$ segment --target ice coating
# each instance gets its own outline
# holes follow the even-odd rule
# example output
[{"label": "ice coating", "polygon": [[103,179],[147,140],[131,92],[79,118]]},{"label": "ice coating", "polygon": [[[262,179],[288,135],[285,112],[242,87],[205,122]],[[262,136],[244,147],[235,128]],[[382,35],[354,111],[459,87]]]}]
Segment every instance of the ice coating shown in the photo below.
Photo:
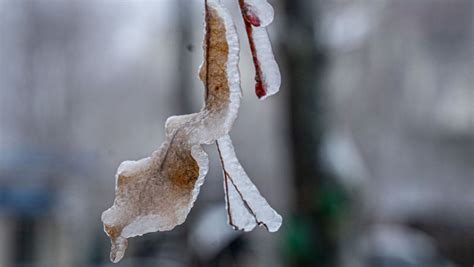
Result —
[{"label": "ice coating", "polygon": [[281,76],[279,68],[274,56],[268,34],[265,28],[251,26],[253,31],[251,33],[254,50],[254,60],[256,67],[256,92],[259,99],[264,99],[275,94],[279,91],[281,84]]},{"label": "ice coating", "polygon": [[209,0],[206,6],[206,33],[204,46],[205,58],[199,74],[206,88],[205,105],[199,113],[181,116],[170,117],[165,124],[166,140],[152,156],[138,161],[125,161],[119,166],[116,176],[116,196],[113,206],[102,214],[104,229],[111,240],[112,246],[110,257],[113,262],[121,261],[127,247],[127,238],[158,231],[167,231],[184,222],[195,201],[208,170],[208,156],[202,149],[200,144],[210,144],[229,132],[236,118],[240,103],[241,92],[240,87],[240,76],[238,68],[239,46],[235,27],[228,13],[217,0]]},{"label": "ice coating", "polygon": [[256,72],[255,77],[255,91],[258,98],[263,99],[275,94],[279,91],[281,84],[281,76],[279,68],[274,56],[270,40],[265,26],[267,26],[273,21],[273,9],[269,3],[265,0],[239,0],[239,2],[247,32],[250,47]]},{"label": "ice coating", "polygon": [[226,135],[217,140],[219,152],[224,170],[224,185],[227,211],[229,223],[236,229],[246,231],[251,231],[258,225],[266,227],[269,232],[276,232],[280,227],[282,223],[282,218],[268,203],[261,195],[257,188],[252,182],[241,165],[236,156],[232,142],[229,135]]}]

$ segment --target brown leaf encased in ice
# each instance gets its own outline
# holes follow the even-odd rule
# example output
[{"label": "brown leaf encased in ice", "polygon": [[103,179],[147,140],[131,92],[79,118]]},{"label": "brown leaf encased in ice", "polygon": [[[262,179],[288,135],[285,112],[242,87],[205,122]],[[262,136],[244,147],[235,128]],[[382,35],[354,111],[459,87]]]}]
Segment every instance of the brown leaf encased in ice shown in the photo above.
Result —
[{"label": "brown leaf encased in ice", "polygon": [[[116,176],[115,204],[102,214],[104,229],[112,242],[111,260],[116,263],[122,258],[127,247],[127,238],[157,231],[167,231],[184,222],[195,201],[208,170],[208,157],[200,145],[216,142],[222,162],[226,200],[229,223],[236,229],[249,231],[262,224],[271,232],[277,231],[283,222],[281,216],[272,209],[246,174],[236,157],[232,143],[228,134],[237,116],[241,96],[239,66],[239,43],[234,24],[228,12],[222,6],[219,0],[205,0],[205,14],[206,26],[204,42],[205,60],[201,67],[199,75],[205,86],[205,104],[200,112],[188,115],[170,117],[165,124],[166,140],[152,156],[138,161],[125,161],[119,166]],[[277,92],[280,84],[280,76],[266,31],[263,27],[250,28],[249,37],[254,45],[252,49],[256,66],[261,67],[257,72],[261,80],[264,92],[260,97],[264,98]],[[262,26],[268,25],[273,18],[273,10],[266,0],[241,0],[249,8],[244,15],[253,25],[263,22]]]},{"label": "brown leaf encased in ice", "polygon": [[184,222],[198,194],[208,169],[208,156],[201,148],[201,144],[210,144],[228,133],[237,115],[241,94],[239,82],[238,59],[238,41],[234,26],[228,14],[216,0],[210,0],[206,7],[206,35],[204,41],[205,60],[201,68],[200,77],[205,86],[205,105],[199,113],[169,118],[166,124],[166,140],[152,156],[138,161],[127,161],[122,163],[118,169],[116,176],[116,194],[114,205],[102,214],[102,219],[105,231],[112,241],[111,260],[116,263],[122,258],[127,246],[127,238],[157,231],[167,231]]}]

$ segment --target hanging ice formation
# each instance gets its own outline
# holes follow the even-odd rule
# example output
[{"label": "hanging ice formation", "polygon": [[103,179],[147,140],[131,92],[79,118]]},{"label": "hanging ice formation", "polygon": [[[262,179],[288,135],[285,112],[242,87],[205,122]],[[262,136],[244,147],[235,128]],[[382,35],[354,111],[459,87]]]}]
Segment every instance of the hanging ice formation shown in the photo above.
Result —
[{"label": "hanging ice formation", "polygon": [[[224,176],[225,198],[229,224],[237,230],[250,231],[258,225],[264,226],[270,232],[278,231],[283,219],[265,200],[247,175],[236,157],[229,133],[237,116],[241,100],[240,77],[238,66],[240,49],[235,25],[229,13],[218,0],[205,0],[205,22],[204,59],[199,75],[205,87],[205,103],[200,112],[187,115],[170,117],[165,124],[166,140],[150,157],[136,161],[125,161],[119,167],[116,174],[115,200],[113,206],[102,214],[104,229],[111,240],[112,246],[110,258],[114,262],[120,261],[127,247],[127,238],[158,231],[168,231],[184,222],[198,195],[208,170],[208,157],[201,146],[216,143],[221,160]],[[264,0],[240,0],[240,4],[246,24],[256,69],[257,97],[263,98],[276,93],[280,85],[280,74],[272,52],[265,26],[269,25],[273,18],[273,8]]]},{"label": "hanging ice formation", "polygon": [[256,71],[255,80],[256,82],[255,91],[259,99],[263,99],[272,95],[276,94],[279,90],[281,83],[281,78],[279,68],[274,57],[271,44],[268,35],[266,28],[273,20],[274,14],[272,6],[265,0],[239,0],[239,2],[245,25]]}]

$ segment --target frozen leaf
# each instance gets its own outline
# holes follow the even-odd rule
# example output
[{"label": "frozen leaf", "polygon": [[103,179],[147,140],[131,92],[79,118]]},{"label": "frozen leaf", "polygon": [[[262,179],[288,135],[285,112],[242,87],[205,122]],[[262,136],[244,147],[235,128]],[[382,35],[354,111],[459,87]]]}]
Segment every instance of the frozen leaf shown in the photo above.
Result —
[{"label": "frozen leaf", "polygon": [[166,133],[166,140],[152,156],[138,161],[127,161],[122,163],[118,169],[116,176],[115,200],[113,206],[102,214],[103,228],[112,241],[111,260],[116,263],[122,258],[127,247],[127,238],[157,231],[167,231],[184,222],[195,201],[208,170],[208,156],[201,148],[201,144],[210,144],[229,132],[236,118],[240,103],[241,92],[238,66],[239,48],[237,35],[232,20],[227,12],[220,4],[218,0],[208,0],[206,7],[206,35],[204,39],[205,60],[201,67],[200,76],[205,86],[206,91],[204,108],[198,113],[169,118],[165,125]]},{"label": "frozen leaf", "polygon": [[276,94],[279,91],[281,83],[281,76],[278,65],[275,59],[267,31],[265,27],[269,25],[272,22],[274,14],[273,9],[269,3],[265,0],[239,0],[239,2],[247,33],[256,73],[255,78],[256,83],[255,88],[256,94],[259,99],[264,99],[269,96]]},{"label": "frozen leaf", "polygon": [[[228,12],[222,6],[219,0],[205,0],[205,16],[204,61],[200,69],[199,75],[205,86],[205,105],[199,113],[172,117],[168,119],[165,126],[167,140],[150,157],[137,161],[125,161],[118,168],[116,178],[115,200],[113,206],[102,214],[104,229],[112,243],[111,260],[116,263],[122,258],[127,247],[127,238],[158,231],[167,231],[184,222],[195,201],[208,170],[208,157],[200,145],[217,142],[225,175],[224,180],[229,223],[237,229],[249,231],[261,224],[272,232],[277,231],[281,225],[282,219],[268,204],[252,183],[237,159],[230,138],[228,134],[237,116],[241,97],[239,65],[239,43],[234,24]],[[280,74],[271,50],[271,46],[265,27],[273,20],[273,8],[264,0],[248,0],[241,2],[257,69],[257,86],[262,87],[258,97],[262,98],[278,92],[280,82]]]},{"label": "frozen leaf", "polygon": [[224,185],[227,211],[229,224],[236,229],[246,231],[251,231],[258,225],[266,227],[268,231],[273,232],[277,231],[280,227],[282,223],[282,218],[268,203],[261,195],[256,187],[251,181],[238,160],[236,156],[232,142],[229,135],[226,135],[217,141],[220,156],[224,174]]}]

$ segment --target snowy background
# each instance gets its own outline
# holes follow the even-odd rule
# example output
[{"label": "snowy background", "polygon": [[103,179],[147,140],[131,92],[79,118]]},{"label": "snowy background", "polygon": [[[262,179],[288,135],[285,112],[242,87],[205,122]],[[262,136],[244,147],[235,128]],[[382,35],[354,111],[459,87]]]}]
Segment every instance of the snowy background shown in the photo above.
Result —
[{"label": "snowy background", "polygon": [[[257,100],[253,92],[253,69],[246,37],[241,35],[241,67],[244,97],[241,112],[232,133],[238,156],[262,194],[284,217],[283,230],[273,235],[260,228],[251,233],[234,232],[226,225],[222,179],[216,153],[212,147],[207,148],[213,163],[200,196],[186,223],[167,233],[156,233],[132,239],[124,260],[116,266],[261,266],[424,267],[473,266],[474,255],[474,0],[373,0],[361,1],[325,0],[273,0],[276,20],[269,28],[277,59],[282,70],[283,85],[278,95],[262,102]],[[119,163],[127,159],[138,159],[149,155],[164,139],[164,122],[168,116],[196,111],[201,107],[203,87],[197,77],[197,70],[202,58],[203,2],[196,0],[0,0],[0,267],[21,266],[109,266],[109,241],[102,229],[100,214],[112,204],[114,192],[114,174]],[[244,31],[236,1],[225,0],[242,35]]]}]

